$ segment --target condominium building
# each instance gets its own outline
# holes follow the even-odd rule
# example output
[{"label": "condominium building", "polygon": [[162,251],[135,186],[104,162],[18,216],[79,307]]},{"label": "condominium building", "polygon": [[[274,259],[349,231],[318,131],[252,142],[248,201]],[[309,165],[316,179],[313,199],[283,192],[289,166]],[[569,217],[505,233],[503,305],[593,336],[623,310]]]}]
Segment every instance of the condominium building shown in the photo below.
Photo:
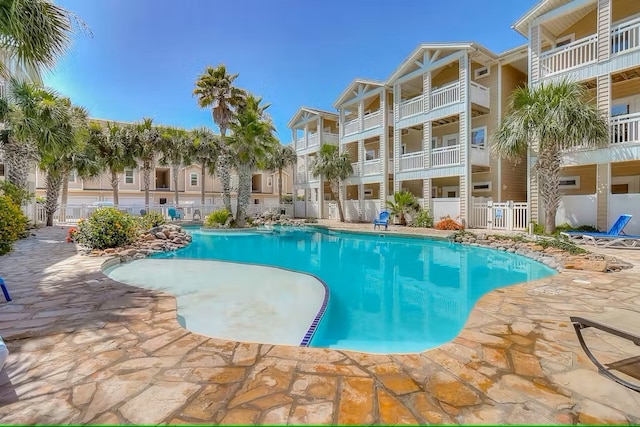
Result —
[{"label": "condominium building", "polygon": [[[563,196],[557,222],[563,223],[596,225],[605,231],[623,213],[636,214],[625,230],[630,233],[640,234],[640,0],[545,0],[538,3],[513,25],[515,29],[529,39],[529,83],[533,85],[552,80],[565,78],[584,83],[590,90],[593,100],[610,123],[610,142],[605,148],[576,150],[564,154],[561,185]],[[536,222],[541,216],[537,185],[532,178],[530,189],[531,218]],[[531,153],[531,163],[535,158],[535,153]]]}]

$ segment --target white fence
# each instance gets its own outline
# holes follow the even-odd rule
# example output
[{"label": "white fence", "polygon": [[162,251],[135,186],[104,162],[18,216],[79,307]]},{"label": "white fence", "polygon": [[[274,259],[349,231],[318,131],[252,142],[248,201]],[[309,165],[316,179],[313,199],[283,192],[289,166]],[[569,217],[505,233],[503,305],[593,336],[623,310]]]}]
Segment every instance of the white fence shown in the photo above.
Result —
[{"label": "white fence", "polygon": [[630,214],[634,216],[627,225],[624,230],[625,233],[631,235],[640,235],[640,194],[636,193],[630,194],[613,194],[609,195],[608,227],[610,228],[620,215],[625,214]]},{"label": "white fence", "polygon": [[432,201],[434,222],[436,223],[442,218],[448,216],[456,221],[460,214],[460,198],[433,198]]},{"label": "white fence", "polygon": [[511,201],[505,202],[493,202],[490,200],[474,200],[471,205],[469,216],[469,222],[468,226],[471,228],[485,228],[491,230],[522,231],[527,230],[529,222],[528,205],[526,202],[515,202]]},{"label": "white fence", "polygon": [[556,214],[556,226],[567,223],[575,227],[582,225],[589,225],[596,226],[597,220],[597,198],[595,194],[590,195],[567,195],[563,196]]}]

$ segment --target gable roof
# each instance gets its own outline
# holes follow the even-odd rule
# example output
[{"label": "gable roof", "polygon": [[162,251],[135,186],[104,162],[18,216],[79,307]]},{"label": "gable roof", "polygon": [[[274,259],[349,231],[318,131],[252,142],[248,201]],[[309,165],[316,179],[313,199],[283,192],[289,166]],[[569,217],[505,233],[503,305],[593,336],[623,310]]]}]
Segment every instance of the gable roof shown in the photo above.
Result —
[{"label": "gable roof", "polygon": [[287,127],[290,128],[294,125],[300,116],[304,113],[315,115],[319,115],[325,118],[328,118],[332,120],[338,120],[338,114],[335,112],[314,108],[302,106],[296,112],[289,122],[288,121]]},{"label": "gable roof", "polygon": [[[573,0],[541,0],[532,7],[517,21],[511,27],[525,37],[529,37],[528,30],[530,25],[534,20],[551,11],[560,8]],[[585,5],[589,3],[595,3],[597,0],[584,0]]]},{"label": "gable roof", "polygon": [[386,81],[386,84],[390,84],[395,80],[403,76],[410,67],[415,64],[415,62],[423,59],[424,50],[475,50],[480,52],[492,59],[496,59],[497,58],[496,54],[480,44],[473,42],[444,42],[442,43],[425,43],[421,44],[396,68]]},{"label": "gable roof", "polygon": [[352,95],[353,91],[357,89],[358,85],[362,84],[371,86],[380,87],[385,86],[385,82],[378,80],[360,78],[356,78],[347,86],[339,96],[338,99],[334,102],[333,107],[336,108],[343,103],[348,100],[348,96]]}]

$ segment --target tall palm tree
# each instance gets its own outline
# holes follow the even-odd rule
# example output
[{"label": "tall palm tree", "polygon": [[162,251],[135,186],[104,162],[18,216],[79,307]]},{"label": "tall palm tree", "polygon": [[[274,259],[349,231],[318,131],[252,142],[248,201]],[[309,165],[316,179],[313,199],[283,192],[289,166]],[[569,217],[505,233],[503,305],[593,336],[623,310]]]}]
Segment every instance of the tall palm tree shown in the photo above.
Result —
[{"label": "tall palm tree", "polygon": [[127,128],[112,122],[107,122],[104,126],[96,122],[89,124],[89,133],[88,144],[93,156],[99,160],[103,169],[107,171],[110,175],[110,183],[112,187],[113,195],[113,202],[116,207],[119,205],[119,188],[120,176],[127,169],[136,167],[135,151],[134,142],[130,135],[131,133]]},{"label": "tall palm tree", "polygon": [[21,77],[28,77],[35,82],[41,82],[40,73],[42,68],[52,68],[58,58],[62,56],[69,46],[74,29],[74,22],[81,28],[88,31],[88,27],[72,13],[48,0],[1,0],[0,5],[0,35],[1,41],[0,68],[0,74],[6,77],[10,75]]},{"label": "tall palm tree", "polygon": [[244,226],[247,209],[251,195],[251,179],[252,171],[259,165],[264,165],[275,149],[277,142],[274,135],[275,130],[272,123],[265,119],[264,112],[269,105],[261,105],[262,99],[249,95],[236,115],[236,120],[231,122],[230,127],[232,134],[228,139],[228,145],[234,157],[238,172],[239,184],[237,206],[235,222],[238,227]]},{"label": "tall palm tree", "polygon": [[283,203],[283,179],[282,181],[283,170],[291,167],[295,165],[297,161],[297,155],[295,149],[290,145],[284,145],[278,144],[275,148],[268,160],[267,163],[268,168],[278,173],[278,181],[279,203],[281,206]]},{"label": "tall palm tree", "polygon": [[149,193],[151,182],[151,174],[154,169],[157,154],[159,150],[160,140],[160,132],[153,124],[152,118],[144,118],[142,122],[137,124],[130,128],[135,142],[135,149],[136,157],[140,163],[142,163],[143,180],[145,196],[145,210],[149,213]]},{"label": "tall palm tree", "polygon": [[160,148],[161,155],[160,164],[170,166],[172,171],[175,205],[177,208],[179,205],[179,193],[178,189],[179,171],[181,166],[188,166],[191,162],[189,155],[189,149],[191,145],[191,134],[185,130],[175,128],[167,127],[161,129]]},{"label": "tall palm tree", "polygon": [[[222,146],[226,146],[226,132],[237,110],[244,102],[246,95],[245,91],[234,86],[234,82],[239,74],[229,75],[224,64],[214,67],[208,66],[205,71],[198,79],[193,94],[198,97],[198,105],[202,108],[211,108],[213,121],[220,129]],[[218,157],[218,172],[223,188],[223,201],[226,209],[231,213],[231,170],[233,158],[223,149]]]},{"label": "tall palm tree", "polygon": [[220,151],[220,145],[214,133],[206,127],[202,127],[191,131],[191,144],[189,148],[189,157],[200,165],[201,171],[200,187],[201,191],[201,205],[204,206],[205,202],[205,179],[207,172],[213,175],[215,171],[215,167]]},{"label": "tall palm tree", "polygon": [[532,172],[536,173],[540,199],[545,212],[545,231],[552,234],[555,230],[555,219],[560,200],[559,181],[563,152],[580,147],[594,147],[606,145],[609,140],[609,128],[604,116],[595,105],[587,100],[588,91],[580,83],[563,80],[558,82],[547,82],[534,87],[522,87],[515,90],[511,96],[509,103],[509,114],[505,117],[494,135],[491,149],[502,157],[518,159],[530,149],[536,157]]},{"label": "tall palm tree", "polygon": [[331,145],[323,145],[320,150],[319,154],[311,165],[311,172],[314,177],[320,177],[328,182],[331,194],[337,202],[340,220],[342,222],[344,222],[344,214],[342,205],[340,200],[339,193],[340,183],[352,174],[353,170],[348,153],[344,153],[340,154],[337,146]]}]

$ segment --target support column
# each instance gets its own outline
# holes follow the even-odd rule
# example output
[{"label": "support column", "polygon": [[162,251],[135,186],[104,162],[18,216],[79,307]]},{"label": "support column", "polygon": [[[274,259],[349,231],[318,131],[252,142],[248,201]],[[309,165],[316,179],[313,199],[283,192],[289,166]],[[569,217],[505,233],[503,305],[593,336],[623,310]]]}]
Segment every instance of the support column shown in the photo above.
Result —
[{"label": "support column", "polygon": [[541,76],[539,56],[540,54],[540,29],[539,24],[535,24],[529,27],[529,37],[530,43],[528,59],[529,61],[529,84],[532,85],[538,82],[542,76]]},{"label": "support column", "polygon": [[460,162],[464,167],[465,173],[459,177],[460,193],[460,222],[467,227],[468,219],[468,207],[470,206],[471,186],[472,177],[471,173],[470,148],[470,140],[471,112],[469,94],[469,79],[470,81],[468,53],[464,53],[466,54],[460,58],[459,63],[460,99],[464,107],[460,114],[459,128]]},{"label": "support column", "polygon": [[388,174],[389,176],[388,163],[389,156],[388,149],[388,131],[389,127],[388,118],[388,111],[386,99],[386,92],[384,89],[380,95],[380,109],[382,116],[382,132],[379,139],[379,155],[381,163],[382,180],[381,180],[379,189],[380,195],[379,210],[382,211],[386,209],[386,198],[388,191]]},{"label": "support column", "polygon": [[358,142],[358,146],[357,150],[358,154],[358,162],[359,172],[358,176],[361,177],[364,175],[364,164],[365,154],[364,140],[359,138]]},{"label": "support column", "polygon": [[360,183],[359,185],[358,183],[358,220],[361,221],[363,220],[364,204],[364,193],[363,195],[364,189],[364,184]]},{"label": "support column", "polygon": [[364,102],[362,99],[358,101],[358,129],[360,132],[364,130]]},{"label": "support column", "polygon": [[611,51],[611,0],[598,0],[597,11],[597,32],[598,38],[597,42],[598,56],[598,61],[605,61],[609,59]]},{"label": "support column", "polygon": [[399,106],[401,97],[400,86],[399,84],[395,84],[393,89],[394,107],[394,148],[393,157],[394,179],[394,192],[400,192],[400,184],[397,178],[400,168],[401,139],[401,129],[398,128],[397,125],[399,118]]},{"label": "support column", "polygon": [[317,128],[318,140],[318,141],[320,148],[324,143],[323,132],[323,119],[320,115],[318,118]]},{"label": "support column", "polygon": [[596,199],[597,205],[597,224],[598,229],[605,231],[609,229],[608,211],[610,188],[610,163],[605,163],[603,164],[598,164],[597,167]]},{"label": "support column", "polygon": [[307,122],[304,127],[304,147],[305,149],[308,148],[309,130],[309,126]]},{"label": "support column", "polygon": [[427,179],[423,179],[423,204],[422,208],[429,211],[432,215],[433,211],[431,205],[431,199],[432,201],[431,192],[431,180],[432,179],[428,178]]},{"label": "support column", "polygon": [[297,149],[297,135],[296,128],[293,128],[292,131],[292,142],[294,149]]}]

